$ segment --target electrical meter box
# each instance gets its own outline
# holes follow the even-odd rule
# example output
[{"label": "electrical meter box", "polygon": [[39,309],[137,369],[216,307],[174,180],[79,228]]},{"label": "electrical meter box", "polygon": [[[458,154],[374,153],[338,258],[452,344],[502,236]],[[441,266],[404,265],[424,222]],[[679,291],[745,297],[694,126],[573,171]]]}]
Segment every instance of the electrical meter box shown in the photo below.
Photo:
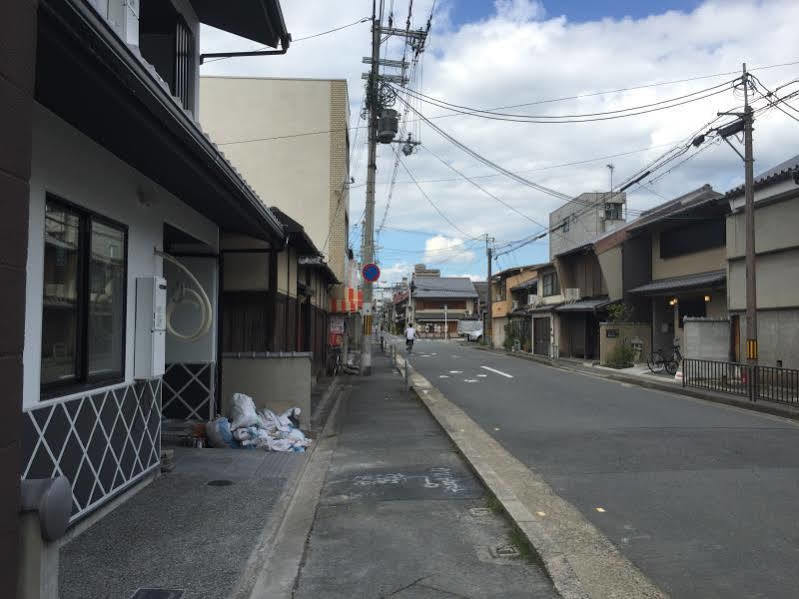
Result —
[{"label": "electrical meter box", "polygon": [[150,379],[162,376],[165,370],[166,305],[167,282],[163,277],[154,276],[136,278],[136,308],[135,331],[134,373],[135,379]]}]

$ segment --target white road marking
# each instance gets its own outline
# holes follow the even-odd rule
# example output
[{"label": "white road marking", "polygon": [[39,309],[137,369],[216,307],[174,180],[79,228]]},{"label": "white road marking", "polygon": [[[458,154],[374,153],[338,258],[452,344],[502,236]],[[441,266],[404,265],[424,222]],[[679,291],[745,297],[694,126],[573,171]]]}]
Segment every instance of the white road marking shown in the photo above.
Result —
[{"label": "white road marking", "polygon": [[595,507],[596,511],[600,513],[604,513],[606,510],[604,508],[600,507]]},{"label": "white road marking", "polygon": [[449,373],[452,374],[462,374],[463,371],[457,370],[450,370]]},{"label": "white road marking", "polygon": [[469,383],[476,383],[479,381],[476,379],[464,379],[464,382]]},{"label": "white road marking", "polygon": [[489,375],[483,374],[478,374],[476,376],[481,378],[485,378]]},{"label": "white road marking", "polygon": [[482,366],[480,367],[484,369],[495,373],[505,377],[508,378],[514,378],[513,375],[508,374],[499,370],[486,366]]},{"label": "white road marking", "polygon": [[449,378],[449,375],[443,374],[438,376],[440,377],[438,378]]}]

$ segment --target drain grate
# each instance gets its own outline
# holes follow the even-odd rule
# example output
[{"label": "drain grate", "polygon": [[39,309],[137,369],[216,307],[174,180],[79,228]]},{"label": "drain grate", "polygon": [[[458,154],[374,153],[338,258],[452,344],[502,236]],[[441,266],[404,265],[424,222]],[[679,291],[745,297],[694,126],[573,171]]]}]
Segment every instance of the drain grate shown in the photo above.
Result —
[{"label": "drain grate", "polygon": [[514,557],[518,557],[519,553],[518,549],[514,546],[510,544],[502,544],[504,545],[499,545],[493,548],[492,552],[495,557],[507,558]]},{"label": "drain grate", "polygon": [[213,486],[218,487],[229,486],[233,484],[233,481],[224,479],[221,479],[217,480],[212,480],[207,483],[208,486]]},{"label": "drain grate", "polygon": [[181,589],[163,589],[139,588],[131,598],[132,599],[181,599],[185,591]]},{"label": "drain grate", "polygon": [[488,508],[482,507],[473,507],[469,509],[470,515],[474,517],[486,517],[490,515],[492,511]]}]

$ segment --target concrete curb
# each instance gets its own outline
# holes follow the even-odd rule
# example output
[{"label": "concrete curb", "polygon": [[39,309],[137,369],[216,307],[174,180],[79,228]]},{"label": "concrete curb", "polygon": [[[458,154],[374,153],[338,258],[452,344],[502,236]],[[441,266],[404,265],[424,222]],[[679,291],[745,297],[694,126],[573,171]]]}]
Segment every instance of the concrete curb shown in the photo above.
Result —
[{"label": "concrete curb", "polygon": [[[505,512],[529,542],[561,597],[571,599],[635,597],[640,598],[663,598],[668,597],[619,552],[614,545],[575,508],[557,495],[543,479],[514,457],[465,413],[451,402],[423,376],[415,372],[410,366],[412,389],[444,430],[481,480],[502,505]],[[395,365],[402,374],[405,364],[405,359],[398,354]]]},{"label": "concrete curb", "polygon": [[799,409],[765,402],[752,402],[731,396],[709,392],[694,388],[653,380],[647,380],[637,376],[632,376],[593,368],[577,367],[547,358],[515,352],[508,352],[482,346],[475,346],[479,350],[534,362],[554,368],[582,375],[595,376],[619,382],[628,383],[641,387],[735,407],[799,421]]}]

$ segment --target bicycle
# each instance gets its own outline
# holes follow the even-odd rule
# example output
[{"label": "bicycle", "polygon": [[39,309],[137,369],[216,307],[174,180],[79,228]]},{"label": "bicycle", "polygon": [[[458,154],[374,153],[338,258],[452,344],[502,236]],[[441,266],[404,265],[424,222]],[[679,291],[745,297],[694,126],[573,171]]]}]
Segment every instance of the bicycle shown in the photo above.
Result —
[{"label": "bicycle", "polygon": [[341,373],[343,368],[341,347],[337,346],[330,346],[327,361],[327,371],[329,376],[337,376]]},{"label": "bicycle", "polygon": [[647,366],[653,374],[659,374],[665,370],[668,374],[672,375],[676,374],[677,370],[682,359],[679,344],[674,344],[672,348],[672,354],[669,358],[664,354],[662,349],[659,348],[653,351],[650,357],[647,361]]}]

